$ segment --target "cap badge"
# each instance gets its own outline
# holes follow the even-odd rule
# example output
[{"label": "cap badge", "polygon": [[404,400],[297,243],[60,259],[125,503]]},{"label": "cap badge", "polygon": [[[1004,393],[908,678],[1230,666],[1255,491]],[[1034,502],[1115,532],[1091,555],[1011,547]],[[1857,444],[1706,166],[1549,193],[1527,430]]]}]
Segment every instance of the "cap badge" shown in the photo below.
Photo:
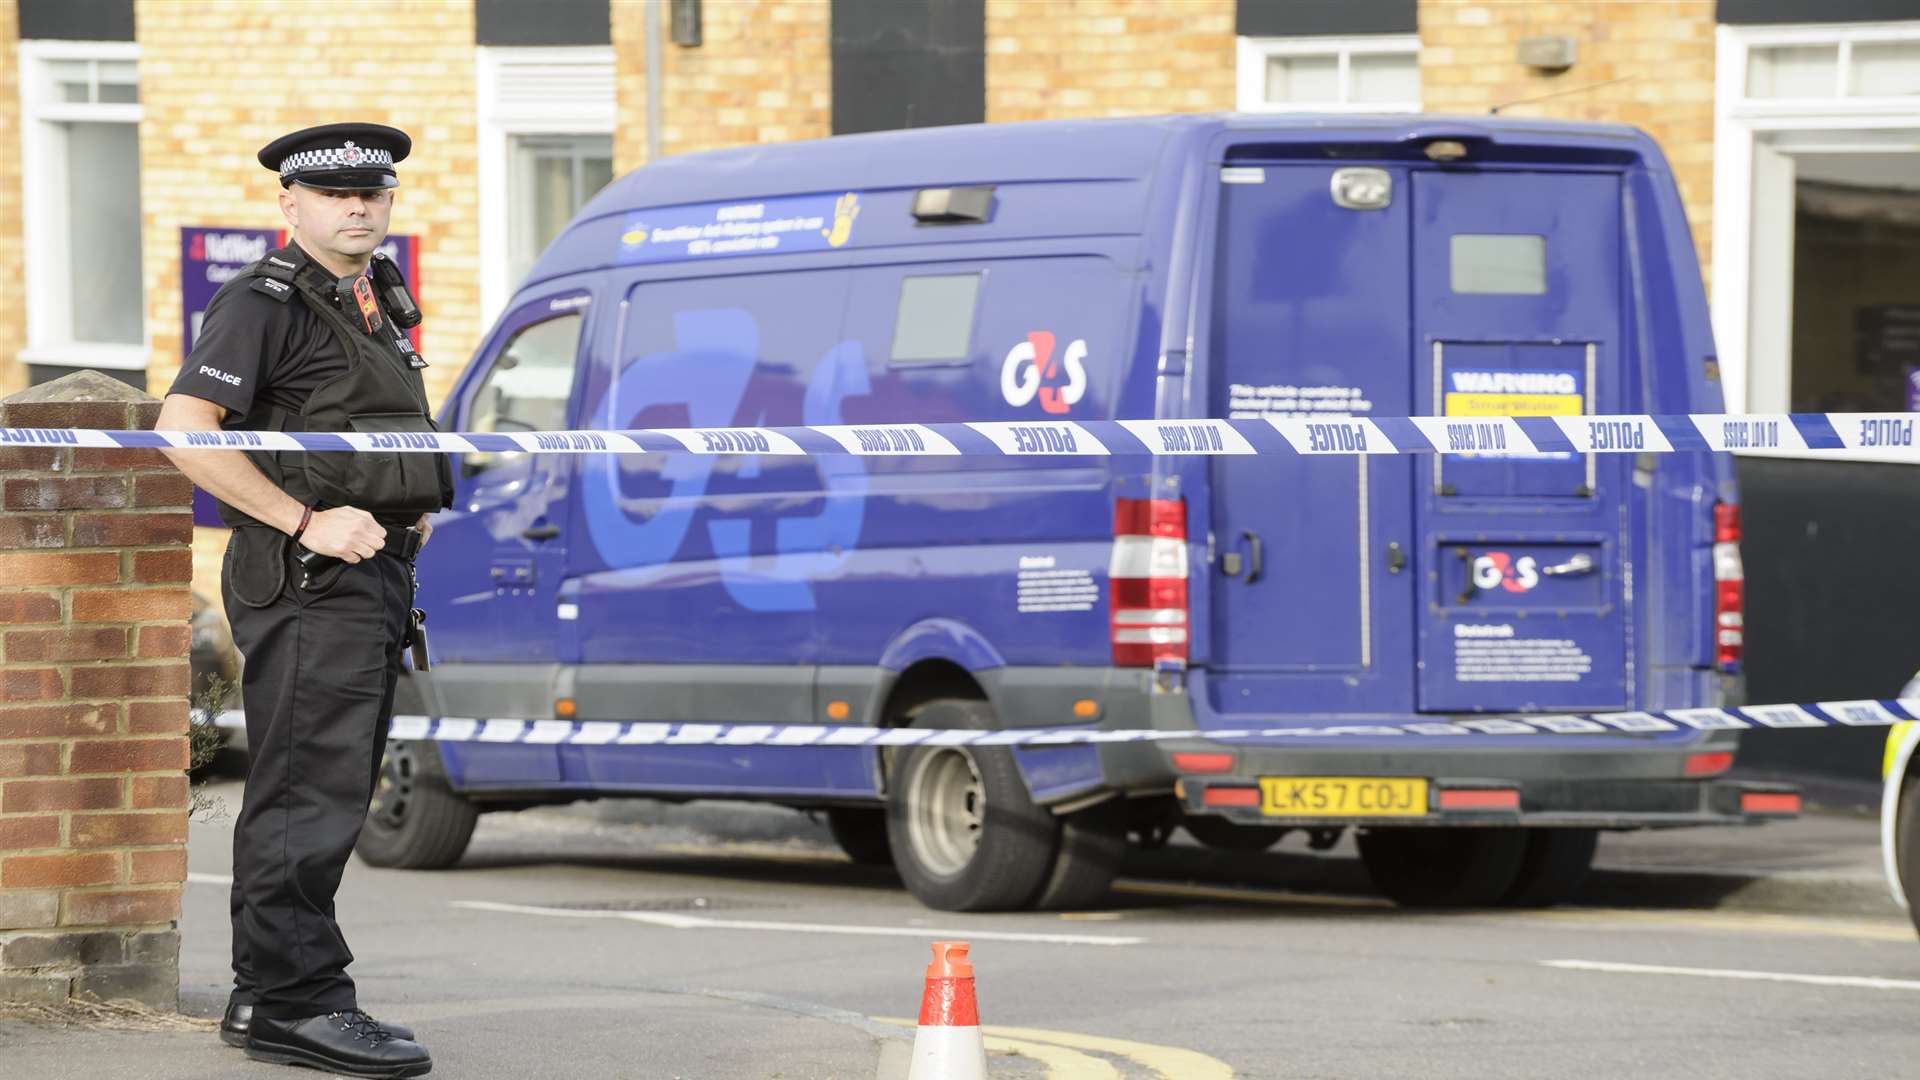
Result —
[{"label": "cap badge", "polygon": [[362,159],[362,151],[351,141],[346,141],[343,153],[343,162],[348,166],[357,165]]}]

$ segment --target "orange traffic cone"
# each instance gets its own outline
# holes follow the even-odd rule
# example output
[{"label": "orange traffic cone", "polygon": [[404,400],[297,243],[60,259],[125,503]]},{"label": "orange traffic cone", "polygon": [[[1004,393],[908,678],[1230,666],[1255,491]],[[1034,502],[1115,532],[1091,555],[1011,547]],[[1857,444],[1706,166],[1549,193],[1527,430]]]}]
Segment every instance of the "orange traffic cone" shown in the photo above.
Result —
[{"label": "orange traffic cone", "polygon": [[973,968],[968,958],[969,944],[962,942],[936,942],[932,944],[933,959],[928,968],[908,1080],[986,1080],[986,1057],[980,1029]]}]

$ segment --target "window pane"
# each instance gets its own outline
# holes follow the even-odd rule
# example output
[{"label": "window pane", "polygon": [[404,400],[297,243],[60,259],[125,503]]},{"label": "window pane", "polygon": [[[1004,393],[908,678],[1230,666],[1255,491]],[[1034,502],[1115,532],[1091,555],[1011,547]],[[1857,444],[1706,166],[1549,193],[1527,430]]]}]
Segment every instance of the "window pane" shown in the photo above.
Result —
[{"label": "window pane", "polygon": [[1751,54],[1747,94],[1752,97],[1832,97],[1836,89],[1838,54],[1838,45],[1786,46],[1756,49]]},{"label": "window pane", "polygon": [[90,62],[82,60],[58,60],[46,62],[45,67],[48,77],[52,100],[63,103],[86,103],[90,101],[92,75]]},{"label": "window pane", "polygon": [[581,323],[580,315],[574,314],[538,322],[518,332],[501,352],[475,399],[467,429],[484,432],[507,432],[564,429],[565,409],[571,391]]},{"label": "window pane", "polygon": [[1267,101],[1274,103],[1333,103],[1338,101],[1338,57],[1330,56],[1297,56],[1269,58],[1267,70]]},{"label": "window pane", "polygon": [[1863,96],[1899,96],[1920,95],[1920,41],[1857,43],[1852,47],[1851,94]]},{"label": "window pane", "polygon": [[574,159],[568,154],[547,152],[536,156],[532,169],[531,211],[533,218],[532,254],[543,251],[566,225],[576,207],[575,194]]},{"label": "window pane", "polygon": [[138,103],[137,67],[133,61],[102,61],[97,64],[97,101],[103,103]]},{"label": "window pane", "polygon": [[921,362],[964,361],[970,357],[970,338],[980,278],[978,274],[906,278],[902,284],[891,353],[893,362]]},{"label": "window pane", "polygon": [[1420,88],[1417,58],[1412,54],[1353,54],[1349,61],[1350,90],[1349,101],[1355,103],[1410,103],[1420,100]]},{"label": "window pane", "polygon": [[[72,339],[81,342],[143,344],[144,319],[141,249],[141,223],[138,146],[136,124],[72,123],[63,125],[67,150],[68,238],[71,266]],[[84,253],[113,252],[112,258],[88,258]]]},{"label": "window pane", "polygon": [[604,135],[560,136],[514,136],[509,143],[509,273],[516,285],[531,269],[539,254],[557,237],[581,206],[612,179],[611,137]]},{"label": "window pane", "polygon": [[1502,294],[1542,294],[1546,293],[1545,270],[1545,237],[1535,235],[1491,235],[1459,234],[1451,237],[1450,272],[1452,291],[1459,293]]},{"label": "window pane", "polygon": [[597,155],[590,154],[582,159],[582,171],[579,203],[582,207],[611,182],[613,175],[613,163],[610,155]]}]

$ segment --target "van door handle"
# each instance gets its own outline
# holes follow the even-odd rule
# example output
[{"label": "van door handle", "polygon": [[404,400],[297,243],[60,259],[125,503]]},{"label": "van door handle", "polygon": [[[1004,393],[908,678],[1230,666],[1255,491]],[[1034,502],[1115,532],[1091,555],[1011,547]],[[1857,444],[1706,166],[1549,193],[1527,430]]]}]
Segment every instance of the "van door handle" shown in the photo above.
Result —
[{"label": "van door handle", "polygon": [[530,527],[522,531],[522,537],[529,540],[545,540],[552,539],[560,535],[560,526],[550,524]]},{"label": "van door handle", "polygon": [[1389,574],[1399,574],[1404,570],[1407,564],[1406,552],[1398,542],[1389,542],[1387,549],[1387,570]]},{"label": "van door handle", "polygon": [[1540,573],[1549,576],[1575,576],[1590,573],[1595,569],[1595,563],[1591,556],[1584,554],[1576,554],[1562,564],[1541,568]]},{"label": "van door handle", "polygon": [[1246,584],[1252,584],[1261,578],[1263,566],[1263,549],[1262,542],[1256,533],[1251,530],[1243,530],[1242,536],[1249,544],[1248,566],[1246,580]]}]

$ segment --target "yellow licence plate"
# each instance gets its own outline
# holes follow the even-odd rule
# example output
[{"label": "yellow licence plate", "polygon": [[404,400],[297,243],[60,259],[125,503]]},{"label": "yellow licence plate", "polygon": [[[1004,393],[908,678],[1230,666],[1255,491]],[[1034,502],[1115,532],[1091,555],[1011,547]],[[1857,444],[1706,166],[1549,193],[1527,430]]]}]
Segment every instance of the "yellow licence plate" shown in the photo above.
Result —
[{"label": "yellow licence plate", "polygon": [[1273,816],[1422,816],[1428,813],[1428,780],[1420,778],[1319,777],[1262,777],[1262,814]]}]

